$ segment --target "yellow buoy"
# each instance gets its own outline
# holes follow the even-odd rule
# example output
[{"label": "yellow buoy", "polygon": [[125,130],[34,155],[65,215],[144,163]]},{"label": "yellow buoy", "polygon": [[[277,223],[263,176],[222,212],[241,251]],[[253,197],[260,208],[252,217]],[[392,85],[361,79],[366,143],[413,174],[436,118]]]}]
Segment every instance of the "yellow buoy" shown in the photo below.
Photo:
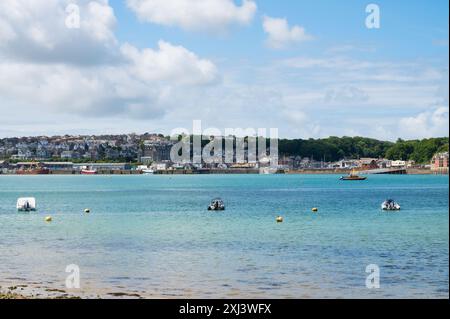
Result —
[{"label": "yellow buoy", "polygon": [[51,216],[47,216],[45,219],[46,222],[51,222],[52,221],[52,217]]},{"label": "yellow buoy", "polygon": [[312,212],[318,212],[318,208],[312,208]]},{"label": "yellow buoy", "polygon": [[90,213],[90,209],[85,209],[84,212],[86,213]]},{"label": "yellow buoy", "polygon": [[278,223],[282,223],[284,221],[283,217],[279,216],[276,218],[276,222]]}]

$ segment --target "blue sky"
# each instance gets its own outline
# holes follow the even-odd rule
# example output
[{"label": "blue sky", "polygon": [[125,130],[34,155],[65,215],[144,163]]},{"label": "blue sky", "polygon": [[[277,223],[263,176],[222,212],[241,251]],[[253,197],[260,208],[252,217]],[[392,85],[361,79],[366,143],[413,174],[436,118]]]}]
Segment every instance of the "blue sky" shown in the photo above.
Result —
[{"label": "blue sky", "polygon": [[[168,133],[178,127],[191,128],[193,120],[202,120],[205,127],[230,128],[278,128],[282,137],[318,138],[333,135],[360,135],[384,139],[448,136],[448,1],[374,1],[380,8],[381,28],[369,29],[365,26],[367,1],[318,0],[314,1],[228,0],[197,0],[195,9],[188,0],[72,0],[49,0],[47,4],[32,4],[22,0],[6,0],[0,6],[0,57],[4,58],[0,66],[0,107],[3,115],[0,136],[73,133],[101,133],[156,132]],[[61,28],[62,23],[67,17],[66,6],[72,3],[78,5],[81,22],[80,28]],[[27,110],[32,118],[18,121],[13,110],[17,107]],[[16,12],[32,12],[19,19]],[[24,77],[7,75],[18,70]],[[71,126],[57,124],[69,121]]]},{"label": "blue sky", "polygon": [[[380,6],[382,27],[375,31],[368,30],[364,23],[366,17],[365,8],[371,2],[354,0],[347,1],[331,0],[307,1],[289,0],[276,1],[270,0],[257,0],[258,11],[252,24],[246,27],[236,27],[219,35],[206,32],[187,32],[175,27],[166,27],[138,22],[134,13],[129,10],[124,1],[111,1],[118,19],[117,34],[118,38],[143,48],[155,43],[162,38],[177,43],[182,43],[199,54],[234,58],[245,57],[257,57],[262,60],[281,57],[299,53],[316,54],[331,46],[338,46],[347,43],[352,43],[362,46],[372,46],[378,48],[377,53],[371,57],[375,59],[388,58],[396,59],[413,58],[446,58],[449,48],[432,44],[436,41],[448,40],[448,1],[437,0],[431,3],[427,1],[380,1],[374,2]],[[261,26],[261,20],[263,15],[285,18],[292,24],[302,25],[316,37],[315,41],[281,52],[264,50],[264,40],[266,36]]]}]

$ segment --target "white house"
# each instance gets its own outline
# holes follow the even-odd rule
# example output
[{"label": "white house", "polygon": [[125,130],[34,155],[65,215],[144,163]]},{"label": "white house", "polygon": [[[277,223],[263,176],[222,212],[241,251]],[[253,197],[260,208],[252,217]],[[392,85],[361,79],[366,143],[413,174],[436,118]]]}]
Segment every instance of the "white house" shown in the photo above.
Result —
[{"label": "white house", "polygon": [[398,160],[394,161],[391,162],[391,167],[396,168],[402,167],[406,167],[407,164],[406,161]]}]

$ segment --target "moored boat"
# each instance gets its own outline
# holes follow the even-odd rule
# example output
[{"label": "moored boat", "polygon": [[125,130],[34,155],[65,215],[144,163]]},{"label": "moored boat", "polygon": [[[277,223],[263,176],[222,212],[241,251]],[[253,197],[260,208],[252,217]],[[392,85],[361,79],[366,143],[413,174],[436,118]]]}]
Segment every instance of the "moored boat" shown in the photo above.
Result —
[{"label": "moored boat", "polygon": [[18,198],[16,206],[18,211],[25,211],[27,212],[36,210],[36,202],[35,198],[31,197],[29,198]]},{"label": "moored boat", "polygon": [[391,211],[397,211],[401,209],[401,206],[392,199],[388,199],[382,203],[381,206],[382,210]]},{"label": "moored boat", "polygon": [[142,169],[142,174],[145,175],[152,175],[154,174],[154,170],[152,169]]},{"label": "moored boat", "polygon": [[221,211],[225,210],[225,205],[222,199],[218,198],[214,199],[213,199],[208,207],[208,210],[211,211]]},{"label": "moored boat", "polygon": [[91,169],[82,169],[81,172],[82,175],[93,175],[97,174],[97,170]]},{"label": "moored boat", "polygon": [[49,169],[43,168],[38,168],[36,169],[21,169],[16,171],[16,174],[19,175],[46,175],[50,173]]},{"label": "moored boat", "polygon": [[349,176],[342,176],[340,179],[344,181],[362,181],[367,179],[367,177],[363,177],[355,175],[351,175]]},{"label": "moored boat", "polygon": [[341,180],[346,181],[362,181],[367,179],[367,177],[357,175],[353,170],[348,176],[343,176],[339,179]]}]

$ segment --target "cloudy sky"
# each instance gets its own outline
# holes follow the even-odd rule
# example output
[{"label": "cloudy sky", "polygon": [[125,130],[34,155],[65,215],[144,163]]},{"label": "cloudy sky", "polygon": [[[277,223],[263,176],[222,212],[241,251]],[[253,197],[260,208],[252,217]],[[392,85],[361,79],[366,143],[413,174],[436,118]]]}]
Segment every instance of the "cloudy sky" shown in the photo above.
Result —
[{"label": "cloudy sky", "polygon": [[375,1],[380,9],[380,28],[366,28],[366,1],[305,0],[1,0],[0,5],[0,137],[34,135],[151,132],[169,133],[179,127],[191,129],[193,120],[202,120],[203,127],[230,128],[278,128],[281,137],[366,136],[389,140],[438,136],[448,136],[449,116],[448,66],[449,40],[448,0],[424,1]]}]

